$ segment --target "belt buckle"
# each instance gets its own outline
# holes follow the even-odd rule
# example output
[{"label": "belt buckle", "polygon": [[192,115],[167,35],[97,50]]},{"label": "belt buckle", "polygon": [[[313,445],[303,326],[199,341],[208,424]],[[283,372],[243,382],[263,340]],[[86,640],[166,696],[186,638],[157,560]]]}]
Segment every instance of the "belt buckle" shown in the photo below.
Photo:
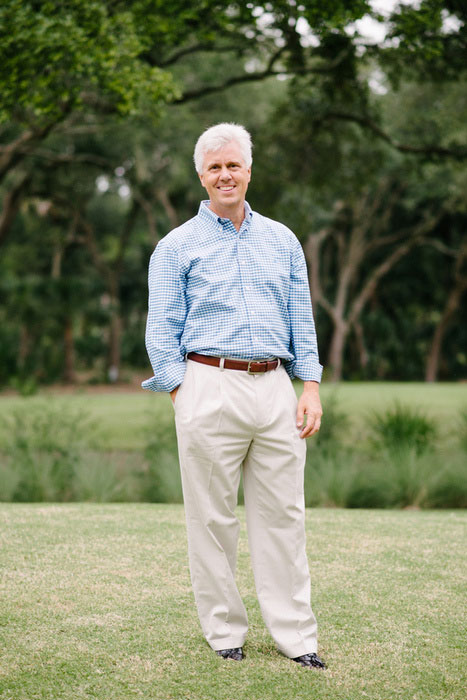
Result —
[{"label": "belt buckle", "polygon": [[261,369],[255,371],[250,369],[250,365],[253,363],[258,364],[268,364],[264,362],[251,360],[252,361],[248,361],[247,373],[253,375],[259,373],[263,372],[262,371]]}]

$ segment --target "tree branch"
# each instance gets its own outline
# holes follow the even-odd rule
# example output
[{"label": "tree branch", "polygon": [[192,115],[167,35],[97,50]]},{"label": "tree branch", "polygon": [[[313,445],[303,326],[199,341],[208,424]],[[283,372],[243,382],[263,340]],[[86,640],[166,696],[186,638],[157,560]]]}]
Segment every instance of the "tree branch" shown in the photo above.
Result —
[{"label": "tree branch", "polygon": [[0,245],[4,243],[6,237],[20,206],[23,193],[32,178],[32,173],[30,172],[25,173],[7,193],[4,198],[2,211],[0,215]]},{"label": "tree branch", "polygon": [[94,165],[104,168],[111,168],[112,164],[105,158],[91,154],[73,154],[59,153],[42,149],[36,149],[32,153],[30,149],[26,149],[23,154],[26,156],[31,155],[31,156],[40,158],[56,164],[79,163]]},{"label": "tree branch", "polygon": [[152,54],[146,54],[142,56],[150,65],[162,68],[172,65],[182,58],[188,55],[199,52],[209,52],[213,51],[218,52],[238,52],[240,47],[238,43],[236,44],[221,46],[217,46],[212,43],[201,43],[186,47],[185,47],[175,52],[165,60],[159,61],[155,60]]},{"label": "tree branch", "polygon": [[30,128],[25,131],[15,140],[11,143],[5,146],[0,146],[0,181],[1,183],[9,171],[26,157],[34,148],[37,143],[44,140],[54,128],[65,119],[71,110],[71,103],[66,103],[62,105],[62,111],[61,115],[51,122],[39,128]]},{"label": "tree branch", "polygon": [[351,307],[348,317],[349,325],[354,325],[361,313],[364,307],[374,292],[380,279],[405,255],[416,245],[418,245],[424,240],[424,236],[428,231],[432,230],[434,226],[441,218],[442,212],[435,214],[429,214],[424,219],[413,231],[412,235],[405,243],[401,243],[392,253],[375,268],[367,279],[362,289],[355,299]]},{"label": "tree branch", "polygon": [[0,183],[9,171],[25,158],[32,150],[35,144],[46,137],[56,123],[52,123],[39,130],[30,129],[25,131],[13,142],[5,146],[0,146]]},{"label": "tree branch", "polygon": [[190,91],[185,92],[182,96],[172,101],[170,104],[180,104],[217,92],[222,91],[234,85],[249,82],[261,81],[269,77],[281,75],[292,75],[325,74],[331,72],[339,65],[347,53],[347,51],[343,51],[331,62],[325,66],[306,67],[289,70],[285,68],[278,70],[273,70],[274,65],[278,59],[287,49],[287,45],[282,47],[270,57],[267,67],[263,70],[250,73],[245,73],[230,78],[221,83],[206,86]]},{"label": "tree branch", "polygon": [[334,309],[323,293],[321,285],[320,272],[320,249],[322,244],[331,233],[331,228],[324,228],[314,234],[310,234],[304,244],[304,250],[310,271],[309,277],[310,281],[312,301],[315,306],[320,306],[334,319]]},{"label": "tree branch", "polygon": [[392,138],[371,119],[367,116],[361,116],[349,113],[332,111],[326,113],[325,117],[332,119],[354,122],[365,128],[369,129],[380,138],[397,150],[407,153],[421,154],[446,157],[451,157],[458,160],[463,160],[467,159],[467,145],[460,145],[457,149],[447,148],[435,145],[420,146],[400,143]]}]

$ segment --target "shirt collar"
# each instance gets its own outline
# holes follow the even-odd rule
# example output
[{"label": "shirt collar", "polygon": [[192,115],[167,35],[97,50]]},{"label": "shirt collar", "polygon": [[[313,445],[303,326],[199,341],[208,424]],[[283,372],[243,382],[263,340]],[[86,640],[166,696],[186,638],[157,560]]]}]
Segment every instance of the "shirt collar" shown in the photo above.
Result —
[{"label": "shirt collar", "polygon": [[[223,224],[227,220],[220,217],[214,212],[209,208],[210,200],[203,200],[200,204],[198,214],[208,219],[214,223],[219,223]],[[253,214],[253,212],[248,202],[245,199],[245,216],[244,223],[250,224]]]}]

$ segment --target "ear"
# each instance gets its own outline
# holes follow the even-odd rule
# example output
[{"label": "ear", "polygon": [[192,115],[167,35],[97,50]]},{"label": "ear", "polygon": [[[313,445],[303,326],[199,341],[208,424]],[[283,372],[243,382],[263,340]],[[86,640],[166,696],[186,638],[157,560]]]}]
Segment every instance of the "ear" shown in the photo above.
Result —
[{"label": "ear", "polygon": [[251,180],[251,165],[249,169],[248,167],[247,173],[248,171],[248,182],[252,181]]},{"label": "ear", "polygon": [[198,176],[203,187],[205,187],[204,179],[203,174],[198,173]]}]

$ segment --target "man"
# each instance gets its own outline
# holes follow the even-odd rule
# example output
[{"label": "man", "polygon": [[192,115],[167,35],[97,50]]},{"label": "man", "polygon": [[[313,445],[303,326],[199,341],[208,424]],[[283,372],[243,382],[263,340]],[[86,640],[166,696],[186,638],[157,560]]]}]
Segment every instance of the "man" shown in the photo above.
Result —
[{"label": "man", "polygon": [[[201,625],[210,647],[224,658],[242,660],[248,619],[235,582],[236,554],[239,525],[234,513],[242,469],[249,544],[256,587],[263,618],[281,653],[308,668],[325,668],[317,653],[317,624],[310,605],[310,581],[305,549],[303,478],[307,438],[319,430],[321,414],[319,383],[321,375],[305,262],[300,244],[290,229],[251,210],[245,198],[251,175],[251,140],[247,130],[236,124],[219,124],[206,130],[199,138],[194,153],[195,167],[210,199],[201,203],[198,215],[168,234],[157,246],[151,258],[149,274],[149,309],[145,341],[155,376],[142,383],[145,389],[170,392],[174,406],[187,526],[190,572]],[[295,375],[304,381],[304,390],[298,402],[290,379]]]}]

